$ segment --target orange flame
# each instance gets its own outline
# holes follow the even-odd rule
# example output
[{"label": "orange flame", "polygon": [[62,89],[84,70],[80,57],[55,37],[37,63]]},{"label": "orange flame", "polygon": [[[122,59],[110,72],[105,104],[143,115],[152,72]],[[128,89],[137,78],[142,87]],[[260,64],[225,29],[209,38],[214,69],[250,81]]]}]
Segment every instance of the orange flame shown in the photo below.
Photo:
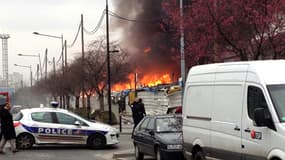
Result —
[{"label": "orange flame", "polygon": [[144,49],[144,53],[146,54],[149,54],[151,52],[151,48],[149,47],[148,47]]},{"label": "orange flame", "polygon": [[[155,86],[161,84],[171,83],[171,78],[170,74],[166,73],[150,73],[145,75],[140,78],[137,78],[137,88],[144,87],[146,86],[149,87]],[[130,79],[129,83],[120,83],[113,85],[112,90],[113,91],[120,91],[126,89],[134,88],[134,74],[130,74],[128,77],[129,81]]]}]

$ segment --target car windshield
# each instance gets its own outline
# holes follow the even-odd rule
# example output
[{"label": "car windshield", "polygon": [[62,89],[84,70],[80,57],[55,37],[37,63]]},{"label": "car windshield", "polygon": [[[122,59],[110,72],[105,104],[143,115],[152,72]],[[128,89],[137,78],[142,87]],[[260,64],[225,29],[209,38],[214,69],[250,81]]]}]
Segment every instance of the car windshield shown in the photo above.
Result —
[{"label": "car windshield", "polygon": [[182,118],[180,117],[167,117],[163,118],[158,118],[156,122],[156,130],[158,133],[165,132],[181,132],[182,130]]},{"label": "car windshield", "polygon": [[271,85],[267,86],[268,89],[274,106],[277,113],[279,117],[280,122],[285,122],[285,86],[284,84],[282,85]]}]

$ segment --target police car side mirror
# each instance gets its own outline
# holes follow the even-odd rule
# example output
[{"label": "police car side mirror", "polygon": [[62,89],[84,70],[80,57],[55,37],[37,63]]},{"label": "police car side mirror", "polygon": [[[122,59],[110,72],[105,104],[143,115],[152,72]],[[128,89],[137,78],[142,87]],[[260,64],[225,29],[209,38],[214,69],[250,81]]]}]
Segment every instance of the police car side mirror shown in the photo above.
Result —
[{"label": "police car side mirror", "polygon": [[75,121],[74,123],[75,124],[73,125],[80,126],[80,122],[79,121]]}]

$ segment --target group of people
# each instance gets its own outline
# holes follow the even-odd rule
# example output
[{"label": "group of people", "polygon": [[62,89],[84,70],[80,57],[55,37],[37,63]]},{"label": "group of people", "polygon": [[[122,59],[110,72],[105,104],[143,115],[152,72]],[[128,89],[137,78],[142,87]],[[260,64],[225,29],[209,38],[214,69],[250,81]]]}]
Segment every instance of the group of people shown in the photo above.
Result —
[{"label": "group of people", "polygon": [[133,119],[134,124],[133,131],[134,133],[134,130],[139,123],[146,115],[144,104],[145,103],[143,103],[141,98],[135,98],[135,100],[132,105],[131,107]]},{"label": "group of people", "polygon": [[0,154],[4,154],[4,152],[3,150],[6,143],[9,142],[11,147],[11,149],[13,153],[18,152],[17,148],[16,147],[16,135],[15,128],[14,128],[12,115],[10,112],[11,107],[9,103],[4,103],[6,104],[0,105],[0,115],[1,127],[0,140],[1,138],[0,145]]}]

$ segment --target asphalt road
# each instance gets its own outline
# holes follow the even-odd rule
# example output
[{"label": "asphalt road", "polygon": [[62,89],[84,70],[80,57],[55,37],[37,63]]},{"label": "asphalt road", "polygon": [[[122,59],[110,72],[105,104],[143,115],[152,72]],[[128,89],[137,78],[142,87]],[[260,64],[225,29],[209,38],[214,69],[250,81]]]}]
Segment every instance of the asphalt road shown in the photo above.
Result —
[{"label": "asphalt road", "polygon": [[78,160],[82,159],[87,160],[112,160],[113,154],[113,153],[126,150],[130,150],[133,146],[132,141],[129,134],[123,134],[121,135],[120,136],[120,143],[114,146],[103,149],[97,150],[93,150],[89,149],[84,146],[57,146],[47,145],[35,146],[31,149],[27,150],[21,150],[21,151],[14,154],[10,151],[10,147],[8,143],[4,150],[7,154],[0,154],[0,160]]}]

